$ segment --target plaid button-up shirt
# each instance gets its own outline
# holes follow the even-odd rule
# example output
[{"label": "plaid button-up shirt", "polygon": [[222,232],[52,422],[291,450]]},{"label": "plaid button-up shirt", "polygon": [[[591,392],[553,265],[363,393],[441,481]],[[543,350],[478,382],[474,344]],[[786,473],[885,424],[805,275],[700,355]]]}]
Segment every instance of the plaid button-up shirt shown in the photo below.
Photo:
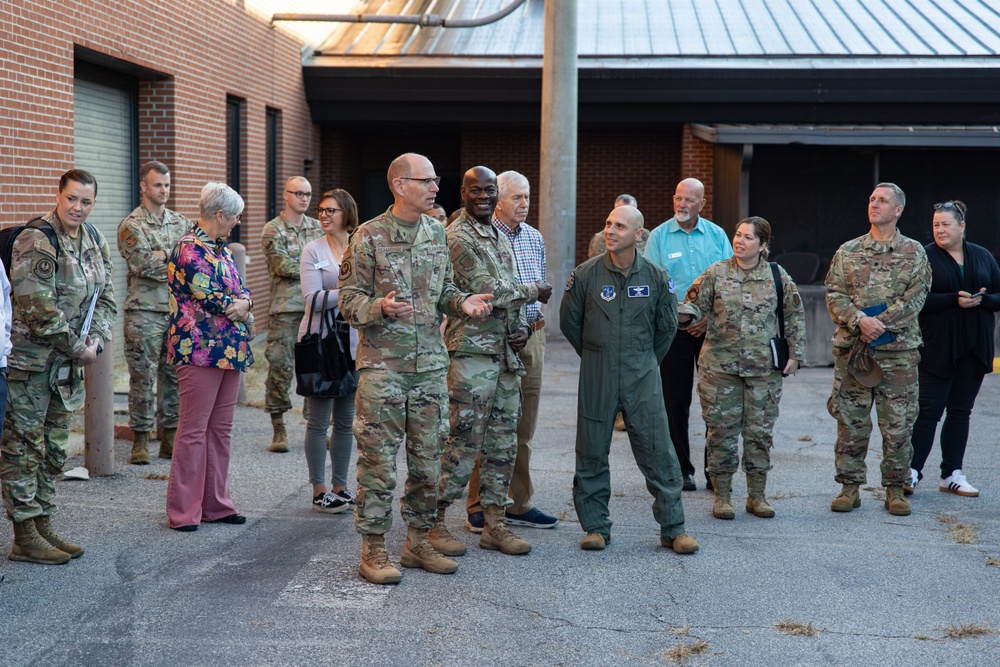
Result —
[{"label": "plaid button-up shirt", "polygon": [[[512,229],[494,215],[492,222],[495,227],[507,237],[513,249],[519,283],[526,285],[531,285],[541,282],[546,282],[546,260],[544,240],[539,231],[526,223],[519,224],[516,228]],[[542,318],[541,303],[536,302],[523,305],[526,322],[530,324]]]}]

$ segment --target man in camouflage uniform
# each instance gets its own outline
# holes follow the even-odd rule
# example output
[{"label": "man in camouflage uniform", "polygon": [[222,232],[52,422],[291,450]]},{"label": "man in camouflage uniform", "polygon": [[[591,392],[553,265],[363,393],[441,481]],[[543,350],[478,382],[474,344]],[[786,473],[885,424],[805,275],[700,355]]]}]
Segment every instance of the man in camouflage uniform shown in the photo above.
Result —
[{"label": "man in camouflage uniform", "polygon": [[[868,210],[871,226],[870,233],[843,244],[834,256],[825,282],[828,310],[837,328],[834,337],[835,373],[827,410],[839,422],[835,459],[837,473],[835,479],[843,485],[841,493],[831,504],[831,511],[848,512],[860,505],[859,485],[866,483],[866,456],[872,427],[870,412],[874,401],[883,442],[883,457],[881,463],[881,484],[886,487],[885,506],[892,515],[907,516],[912,511],[903,494],[903,484],[908,479],[911,454],[911,433],[918,411],[917,367],[922,339],[917,319],[930,287],[931,271],[923,246],[900,233],[896,226],[905,206],[905,194],[896,184],[880,183],[870,196]],[[864,387],[848,370],[848,359],[852,347],[859,338],[865,342],[875,341],[889,331],[895,339],[872,348],[872,354],[882,370],[883,380],[873,388]],[[883,305],[887,309],[871,316],[861,309]]]},{"label": "man in camouflage uniform", "polygon": [[447,433],[447,353],[439,331],[442,315],[484,317],[490,313],[489,295],[463,294],[455,287],[444,226],[424,213],[435,201],[439,180],[430,161],[424,156],[406,153],[393,161],[386,176],[395,203],[383,214],[361,225],[354,233],[340,270],[339,307],[348,323],[360,331],[356,363],[360,373],[353,432],[358,444],[358,485],[355,514],[356,530],[364,536],[359,574],[375,584],[399,583],[402,575],[387,558],[384,536],[392,525],[391,506],[396,484],[396,456],[402,441],[406,440],[408,474],[400,511],[409,529],[400,564],[437,573],[454,573],[459,565],[441,555],[427,540],[435,521],[442,450]]},{"label": "man in camouflage uniform", "polygon": [[267,343],[265,355],[269,364],[265,393],[265,410],[271,415],[273,438],[269,448],[273,452],[288,452],[288,443],[283,416],[291,407],[289,392],[294,372],[294,348],[305,306],[300,284],[300,257],[302,249],[307,243],[324,235],[319,221],[306,215],[312,196],[310,181],[298,176],[286,180],[284,193],[285,207],[281,214],[264,225],[261,239],[270,277],[270,300]]},{"label": "man in camouflage uniform", "polygon": [[166,335],[168,324],[167,258],[176,243],[191,225],[189,220],[165,207],[171,188],[170,173],[165,164],[152,160],[141,167],[140,174],[141,204],[118,226],[118,250],[128,265],[127,290],[124,305],[124,337],[125,355],[129,370],[129,426],[135,436],[130,463],[140,465],[149,464],[149,438],[156,418],[162,431],[159,458],[171,459],[178,419],[179,399],[175,366],[166,361]]},{"label": "man in camouflage uniform", "polygon": [[[13,247],[11,276],[13,311],[12,340],[8,380],[9,398],[0,453],[0,479],[4,508],[14,524],[15,539],[9,559],[54,565],[82,555],[83,547],[64,541],[54,530],[50,517],[56,512],[55,481],[67,458],[69,427],[73,412],[81,407],[84,399],[83,368],[94,363],[110,340],[116,312],[109,245],[99,231],[85,223],[97,197],[97,182],[89,172],[73,169],[62,176],[55,210],[43,217],[55,230],[59,248],[54,247],[42,231],[29,228],[20,232]],[[99,291],[89,334],[80,334],[95,293]]]},{"label": "man in camouflage uniform", "polygon": [[435,527],[430,534],[431,544],[446,556],[464,555],[466,547],[445,528],[445,509],[461,495],[481,454],[480,489],[485,522],[479,547],[516,555],[529,553],[532,545],[514,535],[505,525],[505,507],[511,503],[508,492],[517,446],[517,426],[521,410],[520,379],[525,369],[517,353],[523,349],[532,333],[521,312],[520,305],[538,300],[539,285],[522,285],[518,282],[513,251],[507,238],[491,223],[498,199],[497,176],[492,170],[478,165],[465,173],[461,189],[464,211],[446,230],[456,287],[469,293],[492,293],[493,318],[472,322],[460,317],[449,318],[444,338],[450,357],[448,376],[450,433],[443,456]]},{"label": "man in camouflage uniform", "polygon": [[583,550],[603,550],[610,541],[610,474],[608,459],[615,415],[622,411],[636,461],[653,498],[653,516],[660,525],[660,545],[685,554],[698,551],[698,543],[684,532],[684,513],[681,500],[681,470],[669,437],[658,367],[677,329],[677,302],[670,290],[669,274],[636,252],[635,243],[644,218],[636,208],[627,205],[616,208],[609,214],[605,229],[607,253],[588,259],[570,274],[560,312],[560,328],[580,357],[576,466],[573,487],[574,504],[583,529],[587,534],[579,544]]}]

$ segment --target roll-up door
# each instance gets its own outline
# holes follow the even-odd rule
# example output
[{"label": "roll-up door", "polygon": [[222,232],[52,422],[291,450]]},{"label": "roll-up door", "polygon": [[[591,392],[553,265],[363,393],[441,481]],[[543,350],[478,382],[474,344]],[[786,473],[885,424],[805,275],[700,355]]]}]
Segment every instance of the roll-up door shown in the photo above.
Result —
[{"label": "roll-up door", "polygon": [[78,62],[75,79],[74,114],[74,163],[76,167],[90,171],[96,177],[98,184],[97,202],[88,220],[105,235],[111,249],[112,262],[114,266],[114,287],[119,310],[113,334],[116,358],[123,358],[122,312],[121,308],[126,290],[126,263],[117,251],[117,227],[138,203],[137,164],[137,131],[136,90],[134,77]]}]

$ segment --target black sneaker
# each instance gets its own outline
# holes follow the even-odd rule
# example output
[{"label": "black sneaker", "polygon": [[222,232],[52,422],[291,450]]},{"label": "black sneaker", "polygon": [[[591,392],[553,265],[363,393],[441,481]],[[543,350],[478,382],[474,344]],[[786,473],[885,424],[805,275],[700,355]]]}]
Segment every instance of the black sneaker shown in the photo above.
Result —
[{"label": "black sneaker", "polygon": [[334,494],[350,503],[348,504],[355,505],[355,495],[350,489],[346,488]]},{"label": "black sneaker", "polygon": [[683,484],[682,491],[693,491],[697,490],[693,474],[685,474],[683,480]]},{"label": "black sneaker", "polygon": [[350,503],[338,495],[328,492],[315,495],[312,504],[313,511],[328,513],[339,513],[349,509]]},{"label": "black sneaker", "polygon": [[466,526],[472,533],[479,534],[483,532],[485,524],[484,511],[479,511],[467,515],[467,519]]}]

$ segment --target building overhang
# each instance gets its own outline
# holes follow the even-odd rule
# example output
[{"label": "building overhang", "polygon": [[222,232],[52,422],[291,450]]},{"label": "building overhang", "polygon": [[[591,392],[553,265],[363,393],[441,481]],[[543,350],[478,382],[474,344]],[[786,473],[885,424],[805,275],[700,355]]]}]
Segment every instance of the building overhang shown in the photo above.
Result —
[{"label": "building overhang", "polygon": [[692,133],[698,138],[711,143],[723,144],[786,145],[792,144],[834,146],[986,148],[1000,148],[1000,126],[889,126],[867,125],[820,125],[718,124],[712,125],[692,124]]}]

